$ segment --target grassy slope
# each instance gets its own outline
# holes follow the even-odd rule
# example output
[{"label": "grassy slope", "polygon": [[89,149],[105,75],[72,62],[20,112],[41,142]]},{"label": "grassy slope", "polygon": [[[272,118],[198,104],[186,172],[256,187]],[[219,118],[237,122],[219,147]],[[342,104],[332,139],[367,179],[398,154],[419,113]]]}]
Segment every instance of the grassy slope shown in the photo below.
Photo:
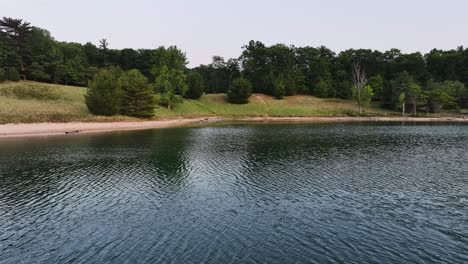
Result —
[{"label": "grassy slope", "polygon": [[[270,96],[259,94],[254,94],[250,99],[250,103],[243,105],[237,105],[226,103],[225,95],[221,94],[204,95],[200,100],[185,100],[183,104],[178,105],[174,110],[170,111],[162,107],[156,107],[156,116],[206,116],[210,115],[217,116],[350,116],[357,115],[358,109],[356,104],[349,101],[337,99],[324,99],[303,95],[290,96],[282,100],[277,100]],[[367,109],[367,114],[372,115],[384,115],[390,112],[375,108]]]},{"label": "grassy slope", "polygon": [[95,116],[89,113],[85,104],[84,96],[86,92],[86,88],[78,87],[57,85],[33,82],[22,82],[17,83],[13,82],[0,83],[0,123],[20,123],[43,122],[59,122],[82,121],[101,121],[127,119],[132,119],[127,117],[105,117]]},{"label": "grassy slope", "polygon": [[[23,82],[13,83],[9,82],[0,84],[0,123],[60,122],[77,121],[99,121],[136,120],[128,117],[106,117],[94,116],[89,113],[84,102],[85,88],[30,82]],[[156,117],[170,117],[183,116],[187,117],[202,116],[340,116],[355,115],[358,107],[350,101],[335,99],[322,99],[310,96],[301,95],[288,97],[282,100],[276,100],[269,96],[257,94],[252,96],[249,104],[241,105],[226,104],[225,95],[219,94],[217,95],[206,95],[198,100],[186,100],[172,111],[160,106],[155,108]],[[368,110],[368,115],[383,115],[387,112],[377,108],[372,108]]]}]

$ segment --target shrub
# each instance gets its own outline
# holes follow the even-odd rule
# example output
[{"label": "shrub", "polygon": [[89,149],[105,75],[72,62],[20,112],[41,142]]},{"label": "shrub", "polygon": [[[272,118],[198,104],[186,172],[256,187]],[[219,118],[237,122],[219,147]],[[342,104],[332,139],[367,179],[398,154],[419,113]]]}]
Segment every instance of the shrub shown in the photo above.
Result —
[{"label": "shrub", "polygon": [[101,69],[95,76],[93,80],[89,82],[89,87],[85,96],[86,105],[91,113],[99,115],[104,115],[109,116],[118,114],[120,110],[122,93],[120,78],[120,70],[112,67],[109,68]]},{"label": "shrub", "polygon": [[228,100],[230,103],[239,104],[245,104],[249,102],[249,99],[252,93],[252,87],[251,83],[247,80],[243,78],[238,78],[233,80],[228,91],[227,96]]}]

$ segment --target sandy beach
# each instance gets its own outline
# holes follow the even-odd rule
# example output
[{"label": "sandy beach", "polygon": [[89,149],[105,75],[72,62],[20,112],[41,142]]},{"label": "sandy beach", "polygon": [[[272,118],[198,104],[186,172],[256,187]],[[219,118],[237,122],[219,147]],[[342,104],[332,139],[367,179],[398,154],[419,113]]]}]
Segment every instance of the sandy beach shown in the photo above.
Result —
[{"label": "sandy beach", "polygon": [[118,131],[138,130],[164,128],[196,124],[219,122],[237,121],[244,122],[290,122],[313,123],[336,123],[359,122],[399,122],[422,123],[468,123],[468,117],[452,117],[430,118],[398,117],[240,117],[234,118],[212,117],[199,117],[197,118],[181,118],[158,120],[130,122],[79,122],[57,123],[34,123],[12,124],[6,124],[0,125],[0,138],[13,137],[47,136],[54,135],[67,135],[87,133]]}]

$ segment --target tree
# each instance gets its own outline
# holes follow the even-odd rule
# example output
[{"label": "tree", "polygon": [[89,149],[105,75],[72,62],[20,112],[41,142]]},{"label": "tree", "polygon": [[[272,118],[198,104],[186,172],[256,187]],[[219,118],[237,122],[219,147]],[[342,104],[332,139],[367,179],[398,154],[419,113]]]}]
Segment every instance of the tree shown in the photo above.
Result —
[{"label": "tree", "polygon": [[122,92],[121,113],[125,115],[139,117],[150,117],[154,115],[154,105],[153,90],[148,83],[148,79],[137,70],[135,69],[123,73],[120,79],[121,86]]},{"label": "tree", "polygon": [[466,97],[468,91],[463,83],[459,81],[445,81],[442,85],[442,91],[443,91],[448,95],[453,98],[454,102],[458,104],[459,107],[463,106],[466,102],[467,98]]},{"label": "tree", "polygon": [[334,92],[330,82],[322,79],[321,78],[316,86],[315,93],[316,96],[323,98],[330,97],[334,97],[336,92]]},{"label": "tree", "polygon": [[186,98],[193,99],[198,99],[202,96],[203,92],[203,78],[198,72],[194,71],[190,71],[187,75],[187,79],[188,89],[187,93],[185,95]]},{"label": "tree", "polygon": [[273,85],[274,87],[273,92],[273,96],[277,99],[283,99],[286,93],[286,88],[285,81],[282,75],[278,76],[279,77],[274,78]]},{"label": "tree", "polygon": [[58,69],[57,76],[61,78],[57,78],[61,82],[66,84],[85,85],[87,80],[85,79],[86,73],[86,54],[84,50],[82,45],[77,43],[70,43],[62,42],[58,44],[63,56],[63,60],[58,65]]},{"label": "tree", "polygon": [[249,99],[252,94],[252,87],[251,83],[247,80],[243,78],[237,78],[232,81],[232,82],[228,91],[227,96],[228,100],[230,103],[239,104],[245,104],[249,102]]},{"label": "tree", "polygon": [[4,82],[6,80],[5,71],[4,69],[0,67],[0,82]]},{"label": "tree", "polygon": [[439,113],[442,109],[445,106],[454,102],[454,98],[442,90],[440,89],[436,89],[431,91],[428,93],[428,99],[430,108],[433,113]]},{"label": "tree", "polygon": [[170,48],[160,47],[152,52],[152,67],[151,72],[154,79],[154,84],[155,92],[161,93],[160,103],[166,106],[169,110],[176,104],[182,102],[181,96],[185,95],[188,89],[188,86],[186,81],[185,68],[187,61],[185,54],[175,46],[168,47]]},{"label": "tree", "polygon": [[360,115],[362,113],[362,109],[366,107],[369,107],[374,94],[370,85],[365,85],[361,90],[361,92],[358,92],[358,90],[356,86],[354,86],[352,92],[353,92],[353,96],[359,107],[359,111]]},{"label": "tree", "polygon": [[[356,101],[357,101],[359,109],[359,113],[361,114],[362,113],[363,103],[365,103],[367,98],[365,98],[366,95],[362,94],[365,92],[364,89],[366,87],[367,79],[366,74],[363,68],[362,67],[360,62],[358,62],[354,64],[353,71],[353,80],[354,84],[353,91],[353,96]],[[372,89],[370,89],[371,94],[372,93]],[[369,95],[368,93],[367,96]]]},{"label": "tree", "polygon": [[96,75],[93,80],[90,81],[88,90],[85,96],[85,101],[88,108],[91,113],[99,115],[104,115],[109,116],[118,114],[121,108],[121,104],[122,92],[120,77],[120,70],[113,67],[108,67],[100,70]]},{"label": "tree", "polygon": [[180,96],[184,96],[188,88],[186,81],[186,76],[180,70],[170,69],[165,65],[164,65],[156,77],[154,83],[155,91],[161,93],[161,98],[160,103],[164,104],[169,109],[171,109],[173,105],[182,102]]},{"label": "tree", "polygon": [[50,80],[50,76],[46,73],[44,68],[43,67],[43,66],[36,62],[33,62],[31,66],[28,69],[28,75],[30,75],[34,81],[46,81]]},{"label": "tree", "polygon": [[425,105],[425,104],[424,100],[420,100],[420,99],[424,99],[426,98],[422,97],[422,93],[421,86],[413,82],[414,83],[410,83],[408,87],[407,86],[406,95],[407,103],[410,103],[412,106],[412,114],[416,116],[417,110],[417,108],[419,104]]},{"label": "tree", "polygon": [[247,80],[252,84],[256,92],[260,92],[267,93],[271,94],[271,90],[269,93],[267,88],[271,83],[270,77],[271,71],[270,66],[268,63],[268,49],[262,42],[258,41],[251,40],[247,45],[243,47],[243,51],[240,59],[242,63],[242,67],[244,70],[244,75]]},{"label": "tree", "polygon": [[399,100],[398,101],[399,103],[397,107],[400,106],[401,106],[402,111],[402,115],[405,116],[406,104],[406,95],[403,91],[399,96]]},{"label": "tree", "polygon": [[3,17],[3,19],[0,19],[0,32],[5,35],[11,45],[15,51],[16,60],[19,66],[20,71],[24,79],[26,79],[26,72],[25,60],[27,60],[30,55],[25,44],[26,43],[26,39],[31,33],[32,28],[29,22],[26,22],[21,19],[16,19],[7,17]]},{"label": "tree", "polygon": [[20,81],[20,76],[16,68],[12,67],[10,67],[6,69],[5,76],[6,80],[17,82]]},{"label": "tree", "polygon": [[381,100],[383,99],[382,96],[384,84],[384,80],[382,76],[378,74],[371,77],[370,77],[368,82],[369,84],[372,88],[375,95],[375,97],[373,97],[377,100]]},{"label": "tree", "polygon": [[100,43],[99,47],[101,60],[101,65],[106,66],[108,65],[108,58],[109,48],[108,50],[109,42],[108,44],[107,39],[104,38],[99,41]]}]

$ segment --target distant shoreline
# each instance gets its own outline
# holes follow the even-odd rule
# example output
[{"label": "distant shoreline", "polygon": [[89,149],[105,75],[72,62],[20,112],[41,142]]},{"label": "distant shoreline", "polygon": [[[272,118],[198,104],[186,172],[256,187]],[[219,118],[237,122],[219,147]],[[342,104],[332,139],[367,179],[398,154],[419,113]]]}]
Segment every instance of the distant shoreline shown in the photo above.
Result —
[{"label": "distant shoreline", "polygon": [[173,127],[197,124],[205,124],[219,122],[255,122],[259,123],[264,122],[319,123],[341,123],[364,122],[372,123],[373,122],[398,122],[421,123],[464,123],[468,124],[468,117],[441,117],[437,118],[427,117],[422,117],[418,118],[414,117],[234,117],[230,118],[224,117],[199,117],[197,118],[179,118],[144,121],[97,122],[78,122],[56,123],[34,123],[6,124],[0,125],[0,138],[24,137],[41,136],[65,135],[103,132],[120,131],[141,130],[163,128]]}]

